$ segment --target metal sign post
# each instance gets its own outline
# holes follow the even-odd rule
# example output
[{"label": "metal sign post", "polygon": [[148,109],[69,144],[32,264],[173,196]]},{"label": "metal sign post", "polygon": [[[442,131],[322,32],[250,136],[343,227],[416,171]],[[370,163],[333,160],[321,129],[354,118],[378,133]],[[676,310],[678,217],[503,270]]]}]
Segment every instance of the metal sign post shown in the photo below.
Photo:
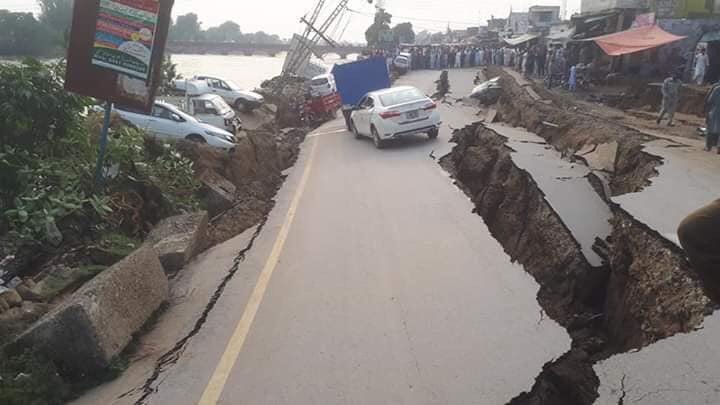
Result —
[{"label": "metal sign post", "polygon": [[95,173],[93,192],[94,195],[101,190],[103,182],[103,168],[107,146],[110,123],[112,108],[112,103],[108,101],[106,104],[105,109],[104,120],[102,129],[99,140],[99,150],[97,163]]}]

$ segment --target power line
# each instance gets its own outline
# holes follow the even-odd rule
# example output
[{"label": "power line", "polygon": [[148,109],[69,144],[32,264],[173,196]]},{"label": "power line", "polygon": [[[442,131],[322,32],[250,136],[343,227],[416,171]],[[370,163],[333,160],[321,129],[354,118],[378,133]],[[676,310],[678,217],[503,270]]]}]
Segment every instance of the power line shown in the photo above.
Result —
[{"label": "power line", "polygon": [[[472,26],[476,26],[479,24],[476,22],[466,22],[447,20],[432,19],[420,18],[411,17],[399,16],[393,14],[393,18],[397,18],[398,19],[411,21],[430,22],[440,23],[447,24],[447,23],[452,24],[467,25]],[[355,10],[348,8],[348,11],[356,14],[370,17],[374,17],[374,14],[362,12],[357,10]]]}]

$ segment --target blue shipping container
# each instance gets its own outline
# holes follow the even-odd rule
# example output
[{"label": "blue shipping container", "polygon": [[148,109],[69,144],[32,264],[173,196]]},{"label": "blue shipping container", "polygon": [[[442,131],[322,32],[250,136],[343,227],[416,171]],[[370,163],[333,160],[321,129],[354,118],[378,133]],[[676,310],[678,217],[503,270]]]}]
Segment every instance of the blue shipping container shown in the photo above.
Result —
[{"label": "blue shipping container", "polygon": [[370,92],[391,87],[391,83],[385,57],[376,57],[349,63],[334,65],[332,72],[344,106],[353,106],[357,105],[364,95]]}]

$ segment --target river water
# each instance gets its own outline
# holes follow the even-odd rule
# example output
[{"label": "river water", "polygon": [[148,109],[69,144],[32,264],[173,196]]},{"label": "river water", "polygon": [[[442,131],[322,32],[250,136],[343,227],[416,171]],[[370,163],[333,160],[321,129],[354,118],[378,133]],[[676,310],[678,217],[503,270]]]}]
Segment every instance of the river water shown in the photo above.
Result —
[{"label": "river water", "polygon": [[[199,55],[177,54],[172,56],[173,63],[177,64],[177,72],[186,78],[198,75],[215,76],[233,81],[238,84],[241,88],[251,90],[259,87],[262,82],[276,76],[281,73],[286,54],[282,53],[274,57],[258,55],[254,56],[230,55]],[[335,62],[340,60],[336,57],[327,57],[324,61],[314,60],[314,62],[325,66],[329,69]]]},{"label": "river water", "polygon": [[[252,56],[234,55],[202,55],[180,54],[172,55],[172,60],[177,66],[178,73],[187,78],[197,75],[216,76],[224,79],[231,80],[244,89],[251,90],[258,88],[263,81],[275,77],[281,73],[286,54],[282,53],[274,57],[259,55]],[[313,62],[330,69],[332,65],[340,60],[337,56],[329,55],[325,60],[313,59]],[[16,63],[20,61],[15,58],[0,58],[0,63]],[[47,61],[55,61],[53,58]]]}]

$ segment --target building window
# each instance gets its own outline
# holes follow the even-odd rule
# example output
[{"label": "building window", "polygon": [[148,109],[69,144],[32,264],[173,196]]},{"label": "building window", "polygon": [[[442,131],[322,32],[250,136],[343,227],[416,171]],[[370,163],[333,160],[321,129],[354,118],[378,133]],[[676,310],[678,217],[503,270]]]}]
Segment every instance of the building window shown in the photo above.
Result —
[{"label": "building window", "polygon": [[542,12],[538,13],[538,20],[539,22],[548,23],[553,21],[553,13],[551,12]]}]

